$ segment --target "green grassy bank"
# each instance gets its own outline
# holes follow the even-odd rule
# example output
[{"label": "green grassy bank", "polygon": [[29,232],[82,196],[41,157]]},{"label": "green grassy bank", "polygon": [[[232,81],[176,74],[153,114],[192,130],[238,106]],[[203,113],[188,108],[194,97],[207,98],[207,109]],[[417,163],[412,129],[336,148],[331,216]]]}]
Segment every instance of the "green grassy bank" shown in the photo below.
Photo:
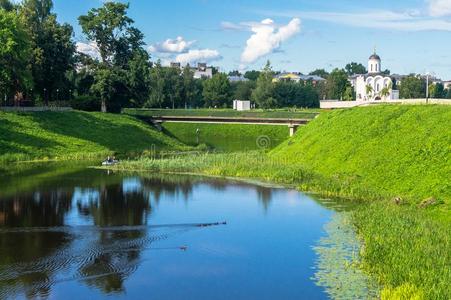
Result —
[{"label": "green grassy bank", "polygon": [[177,141],[161,133],[131,116],[81,112],[77,111],[63,112],[6,113],[0,111],[0,162],[17,161],[40,159],[96,158],[115,153],[122,155],[133,155],[152,149],[154,144],[157,150],[171,150],[183,149],[187,148]]},{"label": "green grassy bank", "polygon": [[269,149],[274,147],[289,138],[289,131],[288,126],[256,125],[247,124],[243,125],[239,124],[218,124],[196,123],[168,123],[161,124],[165,133],[170,136],[175,138],[188,145],[194,146],[198,144],[205,144],[214,149],[225,151],[240,151],[253,150],[261,148]]},{"label": "green grassy bank", "polygon": [[244,117],[267,118],[288,118],[313,119],[321,110],[319,109],[299,109],[295,111],[286,109],[281,109],[267,110],[257,109],[249,111],[238,111],[231,109],[124,109],[123,113],[132,115],[143,116],[197,116],[232,117]]},{"label": "green grassy bank", "polygon": [[322,114],[312,122],[299,130],[295,137],[285,142],[270,153],[254,152],[223,154],[209,154],[160,160],[144,159],[128,162],[116,167],[125,170],[143,170],[200,173],[212,175],[257,178],[270,181],[295,185],[301,190],[318,192],[322,194],[363,200],[352,213],[353,223],[364,245],[361,254],[361,268],[370,274],[382,286],[381,299],[451,299],[451,290],[449,286],[451,279],[451,248],[450,179],[451,132],[449,125],[451,118],[451,108],[446,106],[378,106],[329,112]]}]

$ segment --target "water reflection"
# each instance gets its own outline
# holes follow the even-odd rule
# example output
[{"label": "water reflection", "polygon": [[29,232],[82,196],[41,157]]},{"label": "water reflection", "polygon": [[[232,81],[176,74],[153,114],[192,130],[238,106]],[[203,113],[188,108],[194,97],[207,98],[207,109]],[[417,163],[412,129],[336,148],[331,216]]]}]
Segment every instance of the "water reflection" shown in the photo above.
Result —
[{"label": "water reflection", "polygon": [[[202,270],[209,274],[205,261],[213,260],[212,270],[224,270],[202,280],[206,282],[220,275],[226,278],[215,278],[220,282],[225,281],[231,286],[250,280],[242,266],[259,271],[252,277],[269,276],[280,296],[299,286],[299,278],[286,275],[304,267],[307,275],[303,277],[302,292],[315,298],[324,298],[324,293],[310,281],[310,264],[313,260],[310,241],[304,245],[303,259],[296,261],[299,254],[299,239],[317,239],[328,212],[310,199],[306,202],[299,202],[300,193],[270,187],[258,186],[243,182],[168,175],[127,175],[83,168],[69,168],[64,171],[47,166],[40,171],[33,170],[31,177],[27,172],[0,178],[0,298],[50,298],[59,286],[68,285],[77,289],[89,288],[83,293],[86,298],[99,298],[91,292],[126,298],[132,290],[126,288],[143,265],[154,266],[145,274],[154,274],[158,270],[157,276],[146,278],[151,282],[159,282],[153,286],[155,296],[164,295],[168,298],[182,296],[170,285],[190,284],[192,296],[204,297],[218,295],[213,293],[214,284],[203,285],[197,278]],[[222,221],[225,215],[238,227],[226,226],[230,231],[222,231],[222,235],[213,234],[221,229],[179,224],[202,221]],[[194,250],[174,267],[175,253],[185,253],[184,236],[190,236],[190,241],[198,246],[198,253]],[[283,255],[290,263],[286,266],[283,260],[273,258],[283,243],[296,245],[285,248]],[[262,298],[270,296],[261,284],[254,283],[260,290]],[[272,270],[271,276],[261,270],[262,263]],[[246,260],[248,255],[257,258],[255,262]],[[147,285],[138,290],[145,296]],[[277,212],[269,219],[270,210]],[[309,211],[316,218],[304,215]],[[274,199],[279,199],[279,204],[273,205]],[[154,224],[169,224],[155,228]],[[199,230],[203,235],[192,235]],[[308,230],[299,237],[301,230]],[[176,277],[179,271],[184,277]],[[272,239],[281,239],[276,244]]]}]

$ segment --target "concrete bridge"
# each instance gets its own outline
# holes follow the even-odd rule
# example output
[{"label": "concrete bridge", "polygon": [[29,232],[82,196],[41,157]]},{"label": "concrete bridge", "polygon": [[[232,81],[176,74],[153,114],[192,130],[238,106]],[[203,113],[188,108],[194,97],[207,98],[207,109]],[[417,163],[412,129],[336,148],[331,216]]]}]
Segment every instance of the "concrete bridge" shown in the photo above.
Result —
[{"label": "concrete bridge", "polygon": [[271,125],[286,126],[289,128],[289,132],[290,136],[293,136],[299,126],[308,124],[307,123],[311,120],[307,119],[300,119],[278,118],[264,118],[242,117],[227,117],[205,116],[157,116],[147,117],[141,116],[140,118],[145,121],[153,124],[159,126],[160,123],[167,122],[190,123],[199,123],[222,124],[243,124],[266,125]]}]

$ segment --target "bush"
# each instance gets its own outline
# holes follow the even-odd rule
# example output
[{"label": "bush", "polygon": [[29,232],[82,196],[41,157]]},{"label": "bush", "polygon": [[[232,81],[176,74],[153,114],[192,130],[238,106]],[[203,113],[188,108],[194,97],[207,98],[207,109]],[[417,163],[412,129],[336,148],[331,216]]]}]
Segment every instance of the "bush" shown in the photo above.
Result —
[{"label": "bush", "polygon": [[101,106],[100,99],[97,98],[93,96],[87,95],[82,95],[74,98],[71,102],[71,107],[78,110],[89,111],[100,111]]}]

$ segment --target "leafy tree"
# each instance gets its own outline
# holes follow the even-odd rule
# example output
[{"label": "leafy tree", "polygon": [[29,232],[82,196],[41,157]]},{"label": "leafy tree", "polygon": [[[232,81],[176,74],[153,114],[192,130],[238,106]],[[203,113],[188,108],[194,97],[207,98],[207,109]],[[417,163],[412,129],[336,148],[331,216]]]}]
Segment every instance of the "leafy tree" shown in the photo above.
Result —
[{"label": "leafy tree", "polygon": [[130,94],[131,99],[130,100],[131,104],[138,107],[142,107],[149,96],[151,83],[150,84],[151,76],[151,64],[149,60],[149,56],[146,52],[140,51],[134,51],[132,56],[128,63],[127,72],[127,80],[129,88]]},{"label": "leafy tree", "polygon": [[443,98],[446,96],[446,92],[443,84],[438,82],[439,83],[433,83],[429,85],[429,96],[432,98]]},{"label": "leafy tree", "polygon": [[323,69],[317,69],[309,73],[309,75],[315,75],[321,77],[325,79],[327,79],[329,75],[329,73]]},{"label": "leafy tree", "polygon": [[182,73],[183,91],[183,95],[182,97],[184,101],[184,106],[186,107],[190,107],[195,103],[196,97],[198,93],[198,88],[196,84],[195,85],[194,73],[191,69],[189,64],[187,64],[183,70]]},{"label": "leafy tree", "polygon": [[31,48],[29,42],[29,37],[18,16],[13,12],[8,12],[0,8],[0,92],[2,92],[1,97],[8,95],[11,97],[14,93],[27,91],[31,87],[32,81],[31,73],[28,68],[28,64],[31,56]]},{"label": "leafy tree", "polygon": [[[127,86],[122,86],[107,90],[112,92],[117,91],[123,93],[122,105],[132,97],[134,103],[144,103],[148,89],[144,86],[148,86],[150,75],[149,67],[150,68],[148,55],[143,48],[143,34],[136,28],[131,25],[135,22],[127,16],[128,4],[113,2],[106,2],[102,7],[91,9],[88,14],[79,17],[79,21],[83,32],[90,41],[95,42],[99,50],[101,60],[97,68],[101,74],[93,76],[100,79],[94,88],[101,96],[101,109],[104,113],[108,110],[107,103],[114,101],[117,106],[118,95],[107,92],[98,92],[105,91],[100,83],[109,81],[117,78],[122,77]],[[136,91],[142,88],[142,91]]]},{"label": "leafy tree", "polygon": [[342,69],[334,69],[330,74],[327,81],[326,85],[327,95],[329,99],[342,99],[346,90],[350,85],[346,71]]},{"label": "leafy tree", "polygon": [[166,84],[165,90],[166,94],[169,99],[170,104],[173,109],[177,107],[177,108],[182,107],[183,85],[183,79],[180,75],[180,71],[178,68],[174,68],[170,67],[172,68],[167,68],[166,73],[165,85]]},{"label": "leafy tree", "polygon": [[145,104],[146,107],[158,107],[162,108],[164,104],[165,100],[165,71],[162,66],[160,61],[158,60],[154,67],[152,68],[151,73],[151,90],[148,101]]},{"label": "leafy tree", "polygon": [[241,76],[242,74],[237,70],[232,70],[234,71],[230,71],[228,74],[228,76]]},{"label": "leafy tree", "polygon": [[277,102],[274,95],[273,72],[269,61],[268,60],[263,70],[260,74],[257,80],[256,87],[253,91],[251,98],[259,107],[264,108],[270,108],[276,106]]},{"label": "leafy tree", "polygon": [[56,16],[52,11],[53,5],[52,0],[25,0],[19,8],[20,14],[24,21],[29,34],[33,51],[31,62],[31,68],[34,81],[34,90],[47,103],[50,97],[54,96],[57,91],[63,89],[68,90],[69,83],[66,77],[66,72],[73,69],[74,63],[75,44],[72,40],[73,30],[71,26],[66,23],[62,24],[58,23]]},{"label": "leafy tree", "polygon": [[391,84],[387,86],[385,86],[383,87],[380,92],[380,96],[385,99],[390,95],[390,92],[392,88]]},{"label": "leafy tree", "polygon": [[400,85],[399,86],[400,94],[400,98],[406,99],[413,98],[425,98],[426,88],[425,80],[417,77],[413,75],[410,75],[402,80]]},{"label": "leafy tree", "polygon": [[256,85],[255,81],[249,81],[241,81],[234,83],[230,84],[233,91],[233,99],[242,100],[247,100],[251,99],[252,92]]},{"label": "leafy tree", "polygon": [[451,99],[451,88],[449,88],[446,90],[446,94],[445,98],[447,99]]},{"label": "leafy tree", "polygon": [[353,90],[352,86],[346,86],[345,91],[344,91],[342,99],[345,101],[350,101],[355,100],[354,92],[354,88]]},{"label": "leafy tree", "polygon": [[0,9],[2,9],[9,12],[13,11],[15,8],[15,6],[11,1],[7,0],[0,0]]},{"label": "leafy tree", "polygon": [[346,72],[349,76],[357,74],[366,74],[367,72],[366,68],[362,64],[354,62],[350,62],[352,63],[348,63],[345,67]]},{"label": "leafy tree", "polygon": [[252,81],[256,81],[258,78],[260,74],[260,71],[252,70],[250,71],[246,71],[244,75],[244,77]]},{"label": "leafy tree", "polygon": [[216,73],[212,78],[208,79],[203,82],[203,97],[205,102],[205,106],[221,107],[220,106],[226,107],[230,101],[230,83],[227,77],[224,73]]},{"label": "leafy tree", "polygon": [[389,69],[385,69],[385,70],[380,73],[387,76],[391,74],[391,71]]},{"label": "leafy tree", "polygon": [[371,85],[367,85],[365,86],[366,94],[368,97],[372,97],[374,90],[372,86]]}]

